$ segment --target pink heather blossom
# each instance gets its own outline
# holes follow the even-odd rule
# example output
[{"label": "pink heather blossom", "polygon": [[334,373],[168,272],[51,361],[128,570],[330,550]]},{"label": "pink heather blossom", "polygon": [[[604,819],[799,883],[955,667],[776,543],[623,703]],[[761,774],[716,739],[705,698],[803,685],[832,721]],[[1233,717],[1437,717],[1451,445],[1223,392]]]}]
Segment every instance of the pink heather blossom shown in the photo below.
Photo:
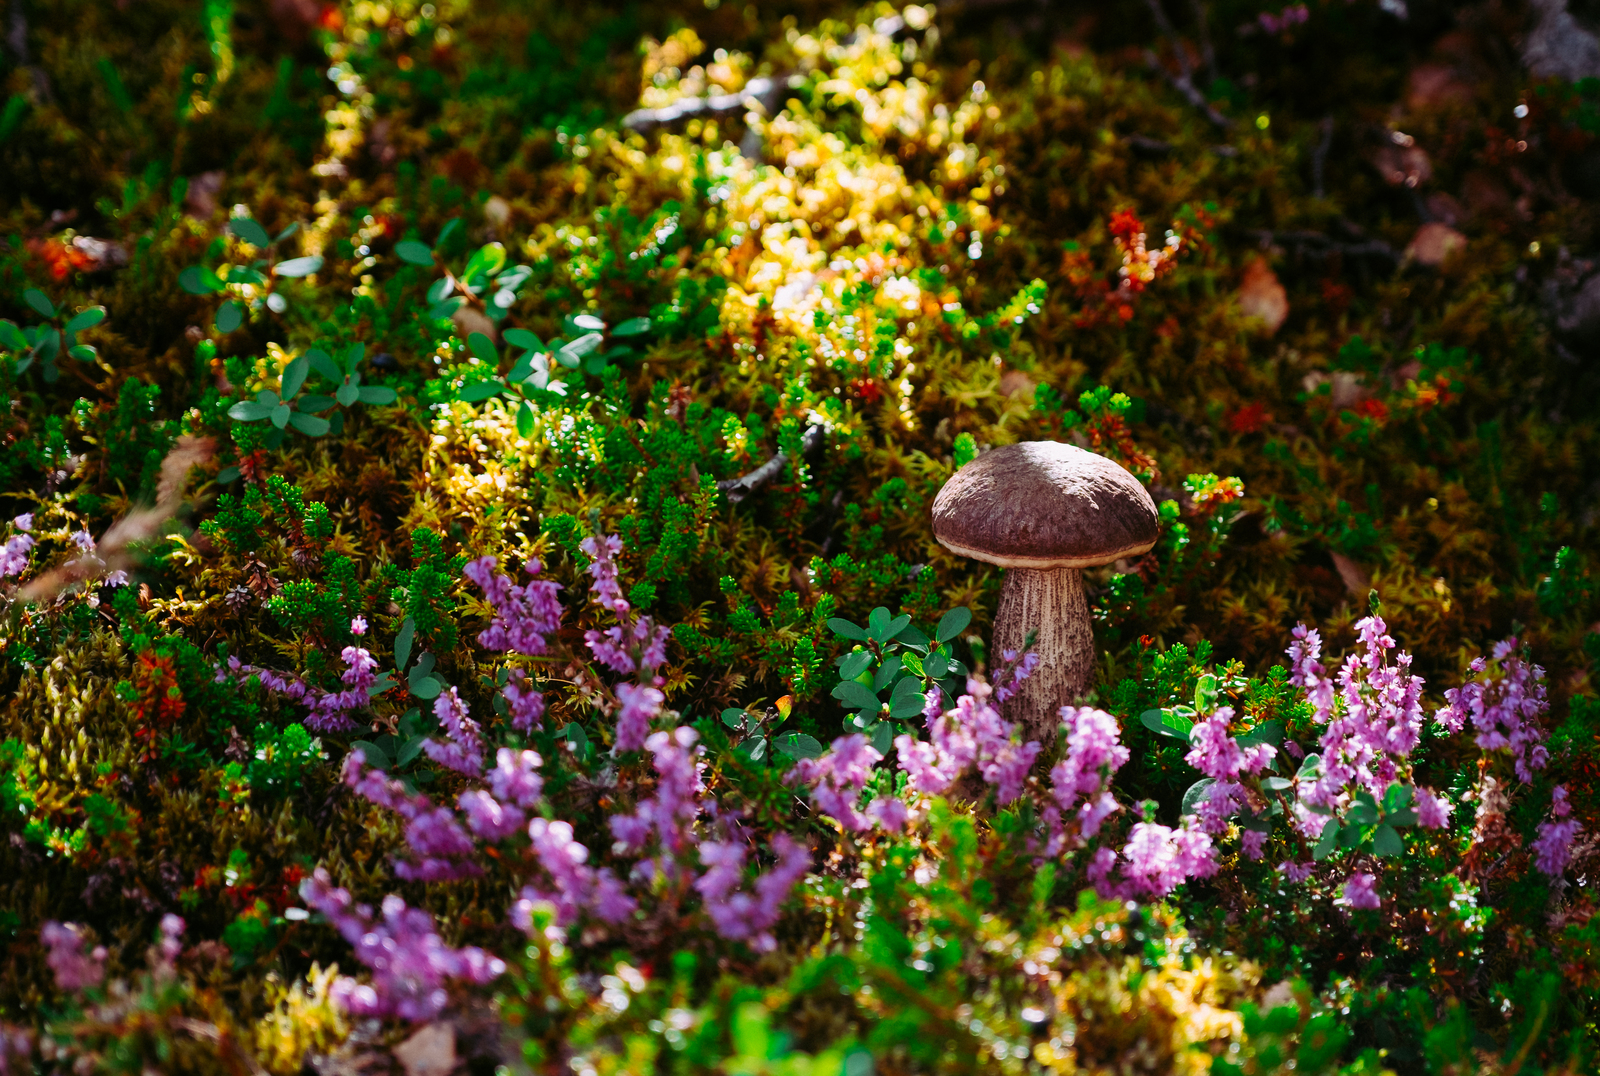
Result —
[{"label": "pink heather blossom", "polygon": [[25,513],[13,518],[12,524],[21,532],[27,533],[32,531],[34,524],[34,517],[33,513]]},{"label": "pink heather blossom", "polygon": [[501,693],[506,702],[512,729],[523,733],[542,728],[542,718],[545,711],[545,701],[541,692],[531,686],[531,681],[521,669],[511,669]]},{"label": "pink heather blossom", "polygon": [[1533,772],[1545,768],[1549,753],[1543,742],[1546,735],[1538,720],[1548,711],[1544,669],[1526,662],[1517,651],[1518,640],[1512,637],[1495,645],[1488,660],[1480,655],[1469,667],[1473,677],[1460,687],[1445,691],[1446,705],[1434,714],[1435,720],[1452,732],[1459,731],[1469,719],[1477,732],[1475,743],[1484,750],[1505,750],[1513,756],[1516,775],[1525,783],[1533,781]]},{"label": "pink heather blossom", "polygon": [[483,591],[495,614],[490,624],[478,637],[480,644],[491,650],[537,656],[548,652],[547,637],[559,627],[563,612],[558,596],[560,584],[535,579],[542,567],[537,559],[530,559],[525,566],[531,581],[522,586],[514,586],[508,576],[495,573],[496,557],[486,556],[469,563],[462,573]]},{"label": "pink heather blossom", "polygon": [[756,951],[770,951],[777,946],[770,929],[777,923],[783,901],[810,867],[810,850],[786,834],[774,836],[773,847],[779,860],[771,870],[757,877],[751,894],[740,890],[746,851],[742,843],[706,841],[699,846],[700,861],[709,869],[693,884],[705,903],[705,910],[719,936],[729,940],[748,941]]},{"label": "pink heather blossom", "polygon": [[435,702],[434,713],[443,726],[447,740],[428,739],[422,746],[429,758],[441,765],[469,776],[480,776],[484,767],[483,753],[484,749],[480,726],[469,716],[466,704],[459,696],[457,689],[453,687],[439,695]]},{"label": "pink heather blossom", "polygon": [[[925,744],[906,734],[895,739],[900,768],[908,774],[913,790],[935,794],[944,792],[969,766],[976,765],[980,778],[996,788],[998,803],[1012,802],[1020,795],[1028,773],[1042,746],[1036,742],[1017,743],[1012,723],[1005,721],[990,700],[994,692],[989,685],[974,677],[967,681],[967,693],[960,697],[952,709],[940,714],[935,692],[930,692],[924,711],[931,739]],[[1029,667],[1025,659],[1012,672],[1025,675]]]},{"label": "pink heather blossom", "polygon": [[[22,533],[9,538],[0,553],[0,578],[19,576],[28,568],[30,552],[36,542],[30,534]],[[17,517],[17,522],[25,518],[29,520],[31,527],[31,516]]]},{"label": "pink heather blossom", "polygon": [[1424,828],[1439,829],[1446,826],[1455,806],[1442,795],[1438,795],[1423,787],[1417,786],[1414,790],[1415,806],[1419,825]]},{"label": "pink heather blossom", "polygon": [[496,842],[503,840],[520,831],[526,819],[525,812],[513,805],[503,803],[485,791],[479,790],[468,790],[459,796],[457,802],[459,810],[466,816],[468,828],[477,836],[487,841]]},{"label": "pink heather blossom", "polygon": [[1015,650],[1005,650],[1002,654],[1002,666],[994,678],[994,697],[996,702],[1003,702],[1014,696],[1021,682],[1027,679],[1037,668],[1041,660],[1039,653],[1030,651],[1020,656]]},{"label": "pink heather blossom", "polygon": [[84,553],[93,553],[97,547],[96,541],[87,530],[80,530],[69,535],[70,540]]},{"label": "pink heather blossom", "polygon": [[551,822],[537,816],[529,824],[528,830],[534,852],[551,882],[550,888],[525,886],[512,912],[512,922],[525,932],[531,929],[533,903],[544,902],[554,905],[558,925],[568,926],[586,912],[605,922],[618,923],[630,916],[637,905],[623,890],[621,884],[608,869],[597,870],[587,865],[588,848],[575,840],[571,825],[563,821]]},{"label": "pink heather blossom", "polygon": [[186,929],[186,922],[180,917],[170,913],[163,916],[159,925],[161,937],[158,949],[160,961],[169,966],[175,961],[182,951],[181,939]]},{"label": "pink heather blossom", "polygon": [[1334,902],[1352,909],[1376,909],[1381,907],[1382,899],[1376,890],[1376,877],[1369,873],[1358,872],[1352,874],[1343,887],[1342,896]]},{"label": "pink heather blossom", "polygon": [[1216,838],[1228,830],[1228,821],[1245,803],[1243,786],[1233,781],[1218,779],[1212,784],[1197,807],[1194,816],[1198,829]]},{"label": "pink heather blossom", "polygon": [[368,623],[364,617],[358,615],[350,622],[350,630],[354,636],[360,637],[365,635],[369,627]]},{"label": "pink heather blossom", "polygon": [[865,813],[878,827],[888,832],[898,832],[904,829],[909,817],[909,812],[904,802],[894,797],[877,797],[869,804]]},{"label": "pink heather blossom", "polygon": [[1241,835],[1241,851],[1249,860],[1258,861],[1263,859],[1267,833],[1259,830],[1244,830]]},{"label": "pink heather blossom", "polygon": [[617,753],[639,750],[643,748],[650,733],[650,725],[653,719],[660,714],[665,702],[665,695],[657,687],[636,685],[631,683],[619,683],[616,688],[616,695],[621,705],[618,716],[614,749]]},{"label": "pink heather blossom", "polygon": [[354,949],[357,959],[373,972],[370,985],[362,985],[347,977],[339,977],[332,990],[332,998],[352,1016],[404,1019],[413,1022],[432,1020],[448,1003],[447,985],[451,980],[484,985],[504,972],[505,963],[476,947],[449,948],[436,931],[434,920],[425,910],[409,908],[401,897],[391,894],[383,899],[380,918],[374,919],[371,906],[354,904],[347,890],[333,887],[326,869],[319,868],[301,884],[300,894],[308,907],[323,914]]},{"label": "pink heather blossom", "polygon": [[340,652],[347,669],[340,676],[345,689],[334,693],[310,684],[301,678],[242,663],[235,657],[230,657],[225,666],[218,666],[216,683],[255,676],[263,687],[272,693],[309,707],[303,724],[314,732],[349,732],[358,727],[347,715],[351,711],[368,707],[371,699],[370,690],[377,680],[377,662],[366,649],[351,645]]},{"label": "pink heather blossom", "polygon": [[488,773],[491,792],[495,799],[522,809],[531,809],[538,801],[542,793],[543,780],[538,771],[542,763],[541,757],[533,750],[515,750],[503,747],[497,751],[495,768]]},{"label": "pink heather blossom", "polygon": [[818,758],[800,760],[789,773],[788,780],[809,786],[813,805],[817,811],[838,821],[845,830],[856,832],[871,829],[873,820],[856,809],[872,767],[883,758],[881,754],[870,746],[865,736],[859,733],[837,738],[828,751]]},{"label": "pink heather blossom", "polygon": [[1209,777],[1216,779],[1234,778],[1242,773],[1259,774],[1268,766],[1277,753],[1271,744],[1259,743],[1243,748],[1228,732],[1235,711],[1230,707],[1220,707],[1215,712],[1198,722],[1191,733],[1192,748],[1186,756],[1186,762]]},{"label": "pink heather blossom", "polygon": [[104,980],[107,951],[103,946],[97,946],[86,954],[84,950],[87,940],[82,927],[77,924],[48,921],[41,928],[40,939],[46,950],[46,962],[53,973],[58,989],[74,994],[100,985]]},{"label": "pink heather blossom", "polygon": [[654,795],[639,803],[633,815],[613,815],[609,821],[618,851],[636,852],[643,849],[653,835],[663,852],[662,868],[682,854],[692,842],[690,830],[700,811],[700,798],[705,790],[701,778],[700,749],[695,748],[699,735],[686,725],[669,732],[655,732],[643,744],[653,755],[658,778]]},{"label": "pink heather blossom", "polygon": [[1535,856],[1535,866],[1550,879],[1559,879],[1564,874],[1571,855],[1571,849],[1580,829],[1576,820],[1570,819],[1571,809],[1566,788],[1558,784],[1552,793],[1551,821],[1539,824],[1536,838],[1532,846]]},{"label": "pink heather blossom", "polygon": [[1103,710],[1087,707],[1063,706],[1059,712],[1067,731],[1065,755],[1051,771],[1052,796],[1063,811],[1070,811],[1081,798],[1093,797],[1109,786],[1111,778],[1130,757],[1129,749],[1119,744],[1120,729],[1114,716]]},{"label": "pink heather blossom", "polygon": [[33,1043],[32,1033],[27,1029],[0,1021],[0,1076],[31,1074],[35,1071],[32,1061]]},{"label": "pink heather blossom", "polygon": [[1311,876],[1315,868],[1315,863],[1287,861],[1278,864],[1277,871],[1285,876],[1286,880],[1292,884],[1301,884]]},{"label": "pink heather blossom", "polygon": [[599,603],[616,617],[619,625],[600,631],[591,629],[585,632],[585,640],[596,659],[617,673],[630,676],[641,669],[654,669],[666,660],[667,629],[654,625],[649,617],[633,617],[630,604],[623,595],[617,573],[615,558],[622,548],[621,539],[613,535],[602,539],[590,536],[580,543],[580,549],[593,559],[588,570],[594,581],[590,591]]},{"label": "pink heather blossom", "polygon": [[382,771],[366,767],[363,751],[355,748],[345,759],[343,779],[350,788],[370,802],[400,814],[406,821],[404,832],[407,843],[406,857],[395,862],[395,875],[407,880],[426,881],[448,880],[482,874],[482,868],[471,858],[477,853],[473,841],[448,808],[435,807],[426,795],[411,795],[400,782],[389,778]]}]

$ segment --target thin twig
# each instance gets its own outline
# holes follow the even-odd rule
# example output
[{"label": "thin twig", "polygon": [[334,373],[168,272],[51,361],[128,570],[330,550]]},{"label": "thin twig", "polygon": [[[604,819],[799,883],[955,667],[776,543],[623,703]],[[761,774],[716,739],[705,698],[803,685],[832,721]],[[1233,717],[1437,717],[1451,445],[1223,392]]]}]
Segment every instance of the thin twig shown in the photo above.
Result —
[{"label": "thin twig", "polygon": [[[737,478],[719,481],[716,488],[724,494],[729,503],[739,503],[757,489],[780,474],[789,463],[789,458],[785,452],[779,451],[759,467]],[[810,425],[802,435],[801,447],[803,455],[811,455],[821,447],[825,434],[825,428],[820,425]]]},{"label": "thin twig", "polygon": [[1334,129],[1334,121],[1331,115],[1324,118],[1320,123],[1321,138],[1313,153],[1312,163],[1313,181],[1313,197],[1324,198],[1324,173],[1327,156],[1331,148]]},{"label": "thin twig", "polygon": [[1199,41],[1208,79],[1213,85],[1219,77],[1214,50],[1209,37],[1204,0],[1191,0],[1196,20]]},{"label": "thin twig", "polygon": [[[1201,110],[1212,123],[1222,130],[1232,127],[1232,121],[1218,112],[1195,86],[1188,74],[1174,75],[1166,69],[1155,52],[1148,49],[1144,52],[1146,60],[1151,69],[1163,75],[1192,105]],[[1177,55],[1182,56],[1181,48]]]},{"label": "thin twig", "polygon": [[764,107],[763,99],[784,89],[791,89],[804,85],[803,76],[795,76],[751,79],[740,92],[734,93],[684,98],[670,105],[655,109],[638,109],[626,115],[622,121],[624,128],[643,132],[700,114],[713,114],[734,111],[741,108]]}]

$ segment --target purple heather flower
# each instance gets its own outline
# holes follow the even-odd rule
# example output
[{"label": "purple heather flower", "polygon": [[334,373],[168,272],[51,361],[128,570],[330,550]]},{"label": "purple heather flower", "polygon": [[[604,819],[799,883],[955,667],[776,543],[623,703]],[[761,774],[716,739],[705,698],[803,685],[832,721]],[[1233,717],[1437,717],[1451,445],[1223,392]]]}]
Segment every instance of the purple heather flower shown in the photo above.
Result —
[{"label": "purple heather flower", "polygon": [[1120,858],[1122,882],[1112,882],[1109,862],[1099,853],[1091,864],[1091,878],[1103,897],[1139,898],[1149,900],[1160,899],[1189,878],[1210,876],[1218,870],[1211,838],[1202,832],[1185,829],[1176,830],[1152,822],[1140,822],[1133,827]]},{"label": "purple heather flower", "polygon": [[32,531],[34,524],[34,517],[33,513],[25,513],[13,518],[12,523],[17,529],[25,533]]},{"label": "purple heather flower", "polygon": [[659,715],[665,702],[665,695],[656,687],[622,683],[616,686],[616,695],[621,705],[618,716],[614,749],[618,753],[639,750],[644,747],[650,732],[651,721]]},{"label": "purple heather flower", "polygon": [[459,696],[457,689],[453,687],[438,696],[435,702],[434,713],[443,726],[448,739],[443,741],[431,739],[423,743],[424,750],[433,761],[469,776],[480,776],[484,767],[483,753],[484,749],[480,726],[469,716],[466,704]]},{"label": "purple heather flower", "polygon": [[545,701],[541,692],[531,686],[531,681],[521,669],[511,669],[507,681],[501,692],[507,704],[511,726],[515,731],[526,733],[535,729],[542,729],[542,718],[545,711]]},{"label": "purple heather flower", "polygon": [[19,576],[28,568],[29,554],[35,543],[34,538],[30,535],[25,533],[12,536],[0,551],[0,578]]},{"label": "purple heather flower", "polygon": [[[1001,696],[978,678],[968,678],[967,693],[958,698],[953,709],[940,713],[935,692],[929,692],[924,712],[930,737],[926,744],[906,734],[895,739],[900,767],[909,777],[913,790],[935,794],[945,791],[967,767],[976,764],[979,775],[986,783],[996,786],[998,802],[1005,804],[1019,797],[1030,769],[1042,746],[1036,742],[1016,743],[1013,724],[1005,720],[990,700]],[[1015,668],[1025,676],[1030,667],[1025,660]]]},{"label": "purple heather flower", "polygon": [[395,871],[398,876],[410,880],[433,881],[446,880],[481,874],[481,867],[470,859],[477,849],[449,809],[434,806],[427,796],[409,794],[399,781],[390,779],[381,771],[366,767],[363,751],[355,749],[346,757],[342,779],[354,791],[370,802],[398,813],[407,821],[405,829],[409,858],[396,861]]},{"label": "purple heather flower", "polygon": [[514,805],[503,803],[483,790],[470,790],[462,793],[457,800],[458,808],[466,817],[468,826],[474,834],[485,840],[496,842],[503,840],[520,831],[526,820],[526,814]]},{"label": "purple heather flower", "polygon": [[1311,876],[1315,868],[1314,863],[1309,863],[1289,861],[1284,861],[1277,866],[1277,871],[1285,876],[1286,880],[1292,884],[1301,884]]},{"label": "purple heather flower", "polygon": [[300,678],[241,663],[236,657],[230,657],[225,666],[218,666],[216,681],[220,683],[227,680],[255,676],[264,688],[293,702],[305,704],[309,709],[303,724],[313,732],[348,732],[358,727],[346,714],[350,711],[363,708],[370,703],[370,689],[377,680],[377,662],[365,648],[351,646],[343,649],[341,656],[347,667],[340,677],[346,688],[339,692],[331,692],[308,684]]},{"label": "purple heather flower", "polygon": [[1241,836],[1241,851],[1249,860],[1258,861],[1263,858],[1267,833],[1256,830],[1244,830]]},{"label": "purple heather flower", "polygon": [[327,870],[319,868],[301,884],[300,894],[308,907],[323,914],[354,949],[357,959],[372,971],[371,985],[361,985],[349,977],[339,977],[332,990],[333,1000],[354,1016],[394,1017],[413,1022],[432,1020],[448,1003],[446,984],[452,980],[483,985],[504,972],[505,963],[475,947],[451,949],[437,933],[432,916],[422,909],[409,908],[397,894],[384,897],[380,918],[375,920],[370,906],[354,904],[347,890],[332,887]]},{"label": "purple heather flower", "polygon": [[635,904],[609,869],[595,870],[587,865],[588,848],[575,840],[571,825],[562,821],[551,822],[537,816],[529,824],[529,834],[535,854],[554,887],[546,890],[531,886],[524,887],[512,912],[513,923],[526,932],[531,928],[532,904],[546,901],[555,907],[559,926],[571,925],[584,911],[606,922],[619,923],[632,914]]},{"label": "purple heather flower", "polygon": [[789,773],[788,780],[809,786],[813,805],[819,812],[837,820],[846,831],[858,832],[871,829],[873,821],[856,809],[873,765],[882,759],[882,755],[870,746],[865,736],[859,733],[837,738],[823,755],[817,758],[800,760]]},{"label": "purple heather flower", "polygon": [[1558,879],[1563,875],[1570,860],[1572,846],[1579,832],[1579,826],[1576,820],[1570,818],[1571,809],[1566,787],[1558,784],[1552,793],[1551,821],[1539,824],[1536,838],[1532,845],[1537,869],[1551,879]]},{"label": "purple heather flower", "polygon": [[1375,876],[1369,873],[1358,872],[1352,874],[1344,885],[1341,897],[1334,902],[1352,909],[1376,909],[1382,906],[1382,897],[1377,893]]},{"label": "purple heather flower", "polygon": [[495,768],[489,772],[490,789],[495,799],[529,810],[536,804],[542,793],[543,780],[538,771],[542,763],[541,757],[532,750],[516,750],[502,747],[497,751]]},{"label": "purple heather flower", "polygon": [[1232,707],[1220,707],[1213,713],[1195,724],[1190,736],[1192,747],[1184,760],[1209,777],[1220,780],[1233,778],[1242,773],[1256,774],[1265,769],[1276,754],[1276,750],[1271,744],[1259,743],[1243,748],[1228,732],[1234,713]]},{"label": "purple heather flower", "polygon": [[48,921],[41,928],[40,939],[46,950],[46,962],[53,973],[58,988],[69,993],[77,993],[100,985],[104,979],[107,950],[102,946],[96,946],[92,951],[85,953],[86,938],[82,927],[77,924]]},{"label": "purple heather flower", "polygon": [[1517,652],[1518,639],[1510,638],[1496,644],[1489,658],[1477,657],[1469,667],[1473,677],[1460,687],[1445,691],[1446,706],[1435,713],[1435,720],[1452,732],[1460,730],[1469,719],[1477,732],[1475,743],[1485,750],[1505,750],[1513,756],[1515,772],[1522,782],[1532,782],[1534,771],[1545,768],[1549,753],[1543,742],[1546,734],[1538,722],[1548,709],[1544,668],[1527,663]]},{"label": "purple heather flower", "polygon": [[699,762],[698,734],[686,725],[669,732],[661,731],[649,736],[643,746],[653,754],[658,779],[654,795],[639,803],[633,815],[615,815],[608,821],[619,851],[640,851],[654,833],[666,858],[670,860],[686,850],[691,842],[690,830],[700,811],[700,798],[705,790],[700,774],[703,764]]},{"label": "purple heather flower", "polygon": [[909,812],[904,802],[895,797],[877,797],[869,804],[865,813],[880,828],[888,832],[898,832],[904,829],[909,817]]},{"label": "purple heather flower", "polygon": [[1120,730],[1115,717],[1103,710],[1087,707],[1064,706],[1058,711],[1067,729],[1065,756],[1051,771],[1052,795],[1063,811],[1070,811],[1080,799],[1097,796],[1110,782],[1111,777],[1130,757],[1129,749],[1119,744]]},{"label": "purple heather flower", "polygon": [[72,533],[68,538],[84,553],[93,553],[97,547],[97,543],[90,533],[86,529]]},{"label": "purple heather flower", "polygon": [[351,620],[350,629],[354,636],[360,637],[365,635],[369,626],[364,616],[358,615]]},{"label": "purple heather flower", "polygon": [[[533,578],[523,586],[514,586],[508,576],[495,573],[496,558],[485,556],[468,564],[463,571],[464,576],[481,588],[495,613],[491,623],[478,637],[480,644],[493,651],[508,651],[534,656],[544,654],[548,648],[547,637],[559,627],[563,612],[558,595],[560,584]],[[526,565],[527,575],[534,577],[541,571],[538,559],[530,559]]]},{"label": "purple heather flower", "polygon": [[1446,826],[1455,806],[1442,795],[1438,795],[1425,788],[1419,786],[1414,789],[1415,806],[1418,818],[1418,824],[1424,828],[1439,829]]},{"label": "purple heather flower", "polygon": [[719,936],[729,940],[747,940],[756,951],[770,951],[777,945],[770,931],[777,921],[783,901],[809,868],[811,858],[809,848],[780,832],[772,841],[779,860],[773,868],[755,879],[753,895],[739,889],[746,853],[744,846],[736,842],[702,842],[699,851],[701,862],[709,868],[695,883],[695,888],[702,896],[706,912]]}]

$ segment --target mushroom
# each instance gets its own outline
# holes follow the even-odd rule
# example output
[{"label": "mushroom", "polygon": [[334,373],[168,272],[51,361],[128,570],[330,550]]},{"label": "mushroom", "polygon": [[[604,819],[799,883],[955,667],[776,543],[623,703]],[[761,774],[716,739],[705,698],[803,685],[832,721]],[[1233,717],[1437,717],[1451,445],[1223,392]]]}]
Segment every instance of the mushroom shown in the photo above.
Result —
[{"label": "mushroom", "polygon": [[1029,632],[1037,632],[1034,649],[1041,659],[1033,673],[1001,707],[1005,718],[1021,725],[1025,739],[1039,740],[1052,753],[1058,709],[1082,696],[1090,686],[1094,662],[1093,634],[1082,582],[1082,569],[1142,554],[1152,548],[1159,534],[1158,513],[1151,497],[1137,477],[1112,460],[1068,444],[1042,441],[1013,444],[988,451],[953,475],[936,496],[932,511],[933,535],[951,552],[1004,567],[1006,571],[994,624],[992,651],[996,657],[1007,650],[1022,651]]}]

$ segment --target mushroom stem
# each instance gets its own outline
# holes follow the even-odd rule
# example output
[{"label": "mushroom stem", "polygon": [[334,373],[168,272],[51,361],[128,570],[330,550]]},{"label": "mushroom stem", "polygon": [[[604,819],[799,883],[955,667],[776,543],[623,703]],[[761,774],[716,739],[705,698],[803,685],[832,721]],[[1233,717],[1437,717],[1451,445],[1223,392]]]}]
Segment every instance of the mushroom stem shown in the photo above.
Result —
[{"label": "mushroom stem", "polygon": [[1024,741],[1037,739],[1043,746],[1043,758],[1055,755],[1059,708],[1074,702],[1090,687],[1094,663],[1094,641],[1083,587],[1081,569],[1068,567],[1041,569],[1014,567],[1007,569],[994,622],[991,663],[998,666],[1004,650],[1022,651],[1029,631],[1036,632],[1033,650],[1041,657],[1038,666],[1002,706],[1002,716],[1021,726]]}]

